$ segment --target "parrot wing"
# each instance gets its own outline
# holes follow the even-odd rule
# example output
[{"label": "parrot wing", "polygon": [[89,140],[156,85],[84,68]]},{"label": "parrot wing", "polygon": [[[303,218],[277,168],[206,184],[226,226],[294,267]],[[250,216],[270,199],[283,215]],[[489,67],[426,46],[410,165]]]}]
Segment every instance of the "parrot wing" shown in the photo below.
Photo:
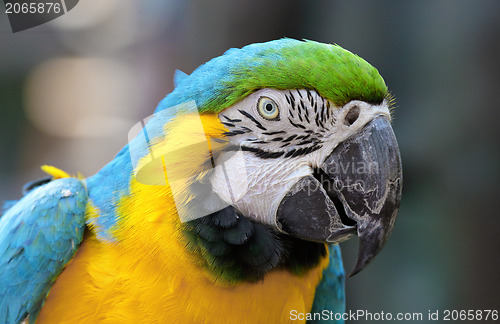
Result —
[{"label": "parrot wing", "polygon": [[34,322],[52,285],[65,266],[73,257],[82,241],[85,228],[85,207],[88,196],[85,185],[81,180],[74,178],[65,178],[51,181],[32,189],[20,200],[6,211],[4,215],[0,217],[0,323],[18,323],[30,314],[30,323]]},{"label": "parrot wing", "polygon": [[[330,261],[328,267],[323,272],[323,277],[320,283],[316,289],[315,297],[311,313],[321,313],[324,311],[333,311],[341,314],[345,313],[345,273],[343,267],[340,248],[337,244],[329,246],[329,257]],[[344,323],[344,320],[336,320],[333,318],[329,318],[332,320],[308,321],[308,323]]]}]

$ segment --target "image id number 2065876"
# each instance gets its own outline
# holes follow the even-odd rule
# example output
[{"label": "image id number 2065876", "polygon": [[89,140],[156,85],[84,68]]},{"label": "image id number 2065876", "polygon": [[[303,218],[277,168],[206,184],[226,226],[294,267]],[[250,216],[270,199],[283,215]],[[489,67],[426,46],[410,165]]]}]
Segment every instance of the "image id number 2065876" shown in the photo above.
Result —
[{"label": "image id number 2065876", "polygon": [[6,13],[9,14],[18,14],[22,13],[26,14],[43,13],[60,13],[62,9],[60,2],[23,2],[25,3],[16,2],[12,3],[9,2],[5,3]]}]

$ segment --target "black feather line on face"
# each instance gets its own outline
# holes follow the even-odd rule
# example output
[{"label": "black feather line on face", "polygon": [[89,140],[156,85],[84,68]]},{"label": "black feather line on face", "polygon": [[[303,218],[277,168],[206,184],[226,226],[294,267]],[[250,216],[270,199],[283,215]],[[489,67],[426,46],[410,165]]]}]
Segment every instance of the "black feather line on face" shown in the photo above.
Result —
[{"label": "black feather line on face", "polygon": [[293,135],[292,135],[284,140],[282,141],[285,142],[289,142],[291,141],[296,137],[298,136],[295,134]]},{"label": "black feather line on face", "polygon": [[242,130],[233,130],[235,131],[225,132],[222,134],[225,136],[234,136],[243,134],[247,133],[246,131]]},{"label": "black feather line on face", "polygon": [[243,121],[240,119],[232,119],[224,115],[221,116],[226,119],[228,121],[232,123],[235,123]]},{"label": "black feather line on face", "polygon": [[285,97],[288,104],[291,105],[291,100],[288,95],[285,94]]},{"label": "black feather line on face", "polygon": [[319,114],[320,116],[319,120],[322,122],[326,119],[326,106],[325,99],[323,99],[321,107],[321,113]]},{"label": "black feather line on face", "polygon": [[305,109],[305,107],[303,101],[300,101],[298,105],[297,104],[298,109],[298,113],[299,117],[301,120],[302,122],[302,120],[301,116],[303,112]]},{"label": "black feather line on face", "polygon": [[[287,157],[297,157],[305,155],[313,152],[321,148],[323,146],[315,140],[309,140],[308,142],[304,141],[302,145],[309,143],[314,143],[314,145],[300,148],[296,149],[292,149],[288,151],[273,151],[256,147],[250,146],[241,145],[241,150],[254,153],[258,157],[264,159],[272,159],[282,157],[282,156]],[[253,144],[259,144],[259,141],[254,141]],[[286,142],[282,147],[286,146]],[[286,140],[282,140],[283,142]]]},{"label": "black feather line on face", "polygon": [[235,125],[231,123],[225,122],[221,122],[222,124],[228,127],[235,127]]},{"label": "black feather line on face", "polygon": [[306,139],[310,137],[310,134],[305,134],[307,135],[301,135],[296,137],[296,140],[301,140]]},{"label": "black feather line on face", "polygon": [[302,101],[301,104],[304,111],[304,118],[305,116],[308,121],[308,119],[309,114],[308,110],[303,103]]},{"label": "black feather line on face", "polygon": [[306,129],[304,125],[303,127],[303,125],[294,123],[289,117],[288,119],[291,125],[297,128]]},{"label": "black feather line on face", "polygon": [[291,91],[289,92],[292,103],[292,108],[296,108],[294,107],[295,103],[295,97],[294,97],[292,92]]},{"label": "black feather line on face", "polygon": [[314,142],[314,140],[310,139],[306,140],[300,142],[296,144],[297,146],[310,144]]},{"label": "black feather line on face", "polygon": [[285,154],[285,152],[281,151],[274,152],[254,147],[245,146],[241,146],[242,151],[246,151],[254,153],[257,157],[264,159],[267,159],[278,158]]},{"label": "black feather line on face", "polygon": [[244,116],[251,120],[257,127],[263,130],[267,130],[260,122],[255,119],[252,115],[247,112],[243,110],[239,109],[238,111]]},{"label": "black feather line on face", "polygon": [[320,116],[321,118],[320,114],[316,114],[315,121],[316,126],[319,127],[320,127]]},{"label": "black feather line on face", "polygon": [[280,134],[284,134],[287,132],[283,131],[275,131],[273,132],[264,132],[261,134],[268,135],[273,135]]},{"label": "black feather line on face", "polygon": [[307,123],[311,124],[310,123],[310,121],[308,117],[307,111],[306,109],[306,114],[304,116],[305,120],[306,118]]}]

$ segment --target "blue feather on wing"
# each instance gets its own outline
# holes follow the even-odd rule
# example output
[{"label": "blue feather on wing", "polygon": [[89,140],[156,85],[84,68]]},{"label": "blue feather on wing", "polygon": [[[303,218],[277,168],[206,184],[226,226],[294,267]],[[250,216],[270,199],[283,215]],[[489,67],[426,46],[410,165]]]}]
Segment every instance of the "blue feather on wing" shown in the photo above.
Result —
[{"label": "blue feather on wing", "polygon": [[52,285],[65,266],[73,257],[82,241],[85,228],[85,207],[88,197],[87,191],[84,184],[81,180],[73,178],[65,178],[48,182],[29,191],[24,197],[8,209],[0,219],[0,323],[19,323],[29,314],[30,323],[34,322]]}]

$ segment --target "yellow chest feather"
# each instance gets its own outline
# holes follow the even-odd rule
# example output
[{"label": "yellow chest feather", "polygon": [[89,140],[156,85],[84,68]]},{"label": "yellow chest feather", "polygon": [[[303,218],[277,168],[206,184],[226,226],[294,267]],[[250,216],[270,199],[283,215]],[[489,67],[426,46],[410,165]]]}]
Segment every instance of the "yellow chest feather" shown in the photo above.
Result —
[{"label": "yellow chest feather", "polygon": [[173,264],[168,270],[147,256],[126,254],[118,245],[107,245],[90,236],[85,241],[78,252],[77,256],[56,281],[40,314],[37,323],[234,323],[282,323],[290,321],[290,311],[306,312],[311,309],[316,286],[320,279],[323,266],[306,274],[301,278],[284,271],[278,271],[268,274],[263,281],[255,283],[243,283],[228,288],[216,285],[193,264]]}]

